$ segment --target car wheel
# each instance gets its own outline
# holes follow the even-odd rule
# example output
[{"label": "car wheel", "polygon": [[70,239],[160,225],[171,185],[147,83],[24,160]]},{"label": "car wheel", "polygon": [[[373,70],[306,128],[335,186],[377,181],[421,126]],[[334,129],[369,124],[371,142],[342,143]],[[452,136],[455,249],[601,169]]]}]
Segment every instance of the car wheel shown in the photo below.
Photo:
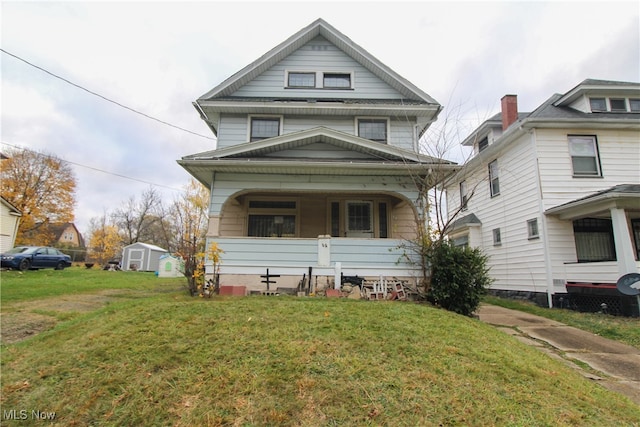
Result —
[{"label": "car wheel", "polygon": [[63,270],[65,267],[65,263],[62,261],[61,261],[56,265],[55,270]]},{"label": "car wheel", "polygon": [[27,259],[23,259],[20,263],[18,267],[20,271],[25,271],[29,269],[31,264],[29,260]]}]

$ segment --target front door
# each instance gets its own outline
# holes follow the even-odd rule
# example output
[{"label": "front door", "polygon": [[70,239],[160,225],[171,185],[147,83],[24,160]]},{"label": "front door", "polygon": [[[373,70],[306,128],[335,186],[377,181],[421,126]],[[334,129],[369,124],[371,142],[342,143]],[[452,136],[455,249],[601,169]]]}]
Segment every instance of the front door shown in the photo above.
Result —
[{"label": "front door", "polygon": [[373,203],[369,201],[347,201],[345,206],[346,208],[346,237],[374,238],[373,213]]}]

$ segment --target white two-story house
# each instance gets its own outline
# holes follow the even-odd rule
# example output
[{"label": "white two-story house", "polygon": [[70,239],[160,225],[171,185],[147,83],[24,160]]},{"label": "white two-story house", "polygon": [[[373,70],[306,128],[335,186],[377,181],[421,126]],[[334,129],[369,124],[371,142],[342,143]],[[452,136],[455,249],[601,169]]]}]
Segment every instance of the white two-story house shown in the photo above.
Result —
[{"label": "white two-story house", "polygon": [[[639,272],[640,238],[640,84],[588,79],[563,94],[555,94],[531,113],[518,113],[516,95],[507,95],[502,100],[502,111],[485,122],[462,143],[473,148],[474,156],[446,185],[449,212],[457,214],[447,233],[454,242],[482,248],[489,257],[490,273],[495,280],[492,289],[506,295],[527,297],[542,303],[559,305],[561,296],[565,302],[568,293],[595,297],[590,299],[599,305],[598,299],[616,304],[615,298],[607,300],[604,296],[616,296],[616,283],[622,275]],[[618,306],[617,310],[638,312],[636,308]]]},{"label": "white two-story house", "polygon": [[218,139],[214,150],[183,157],[178,163],[211,191],[207,240],[216,242],[223,251],[220,274],[222,285],[244,285],[250,290],[264,290],[263,275],[281,276],[276,279],[277,287],[294,287],[304,275],[339,286],[340,276],[415,278],[420,268],[403,256],[402,243],[415,236],[416,222],[420,220],[420,188],[433,171],[454,171],[457,165],[418,153],[418,140],[437,117],[442,107],[433,98],[403,78],[323,20],[319,18],[196,100],[193,105]]}]

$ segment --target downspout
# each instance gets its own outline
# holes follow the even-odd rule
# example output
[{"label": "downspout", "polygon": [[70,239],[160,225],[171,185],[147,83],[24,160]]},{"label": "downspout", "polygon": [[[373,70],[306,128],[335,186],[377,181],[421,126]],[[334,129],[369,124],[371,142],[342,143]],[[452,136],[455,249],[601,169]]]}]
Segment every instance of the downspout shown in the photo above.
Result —
[{"label": "downspout", "polygon": [[531,145],[531,149],[534,156],[535,164],[535,177],[536,187],[538,194],[538,205],[540,221],[540,227],[539,234],[541,235],[543,247],[547,289],[547,301],[549,309],[553,307],[553,278],[551,261],[549,244],[549,240],[546,217],[544,210],[542,185],[540,176],[539,163],[536,140],[536,134],[535,129],[529,130]]}]

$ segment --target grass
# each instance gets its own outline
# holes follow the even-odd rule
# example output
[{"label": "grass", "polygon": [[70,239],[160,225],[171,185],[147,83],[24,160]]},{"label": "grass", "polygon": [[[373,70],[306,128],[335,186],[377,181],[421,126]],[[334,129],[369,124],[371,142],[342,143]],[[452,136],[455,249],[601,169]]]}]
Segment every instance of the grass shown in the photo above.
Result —
[{"label": "grass", "polygon": [[88,269],[81,267],[73,267],[62,270],[45,269],[39,270],[31,270],[24,272],[10,270],[2,272],[0,276],[0,289],[2,303],[8,303],[73,294],[93,293],[108,290],[132,291],[136,293],[156,291],[168,283],[179,284],[181,279],[165,279],[159,280],[154,273],[146,272],[133,272],[127,271],[111,272],[98,269]]},{"label": "grass", "polygon": [[[184,291],[161,292],[141,274],[140,278],[145,297],[126,298],[58,323],[55,328],[20,343],[2,346],[2,411],[17,410],[55,412],[58,425],[290,426],[383,425],[558,426],[639,425],[640,408],[624,398],[584,379],[574,371],[484,323],[424,305],[398,302],[373,302],[338,299],[281,297],[218,297],[210,299],[189,298]],[[14,280],[2,277],[4,311],[4,287],[12,287]],[[29,425],[4,418],[1,425]],[[100,278],[92,272],[87,272],[87,279]],[[131,283],[118,289],[135,290]],[[108,280],[117,281],[121,272]]]},{"label": "grass", "polygon": [[521,311],[551,319],[610,339],[622,342],[640,349],[640,319],[635,318],[615,316],[598,313],[582,313],[566,309],[553,309],[541,307],[528,302],[512,300],[489,296],[487,296],[482,300],[487,303]]}]

